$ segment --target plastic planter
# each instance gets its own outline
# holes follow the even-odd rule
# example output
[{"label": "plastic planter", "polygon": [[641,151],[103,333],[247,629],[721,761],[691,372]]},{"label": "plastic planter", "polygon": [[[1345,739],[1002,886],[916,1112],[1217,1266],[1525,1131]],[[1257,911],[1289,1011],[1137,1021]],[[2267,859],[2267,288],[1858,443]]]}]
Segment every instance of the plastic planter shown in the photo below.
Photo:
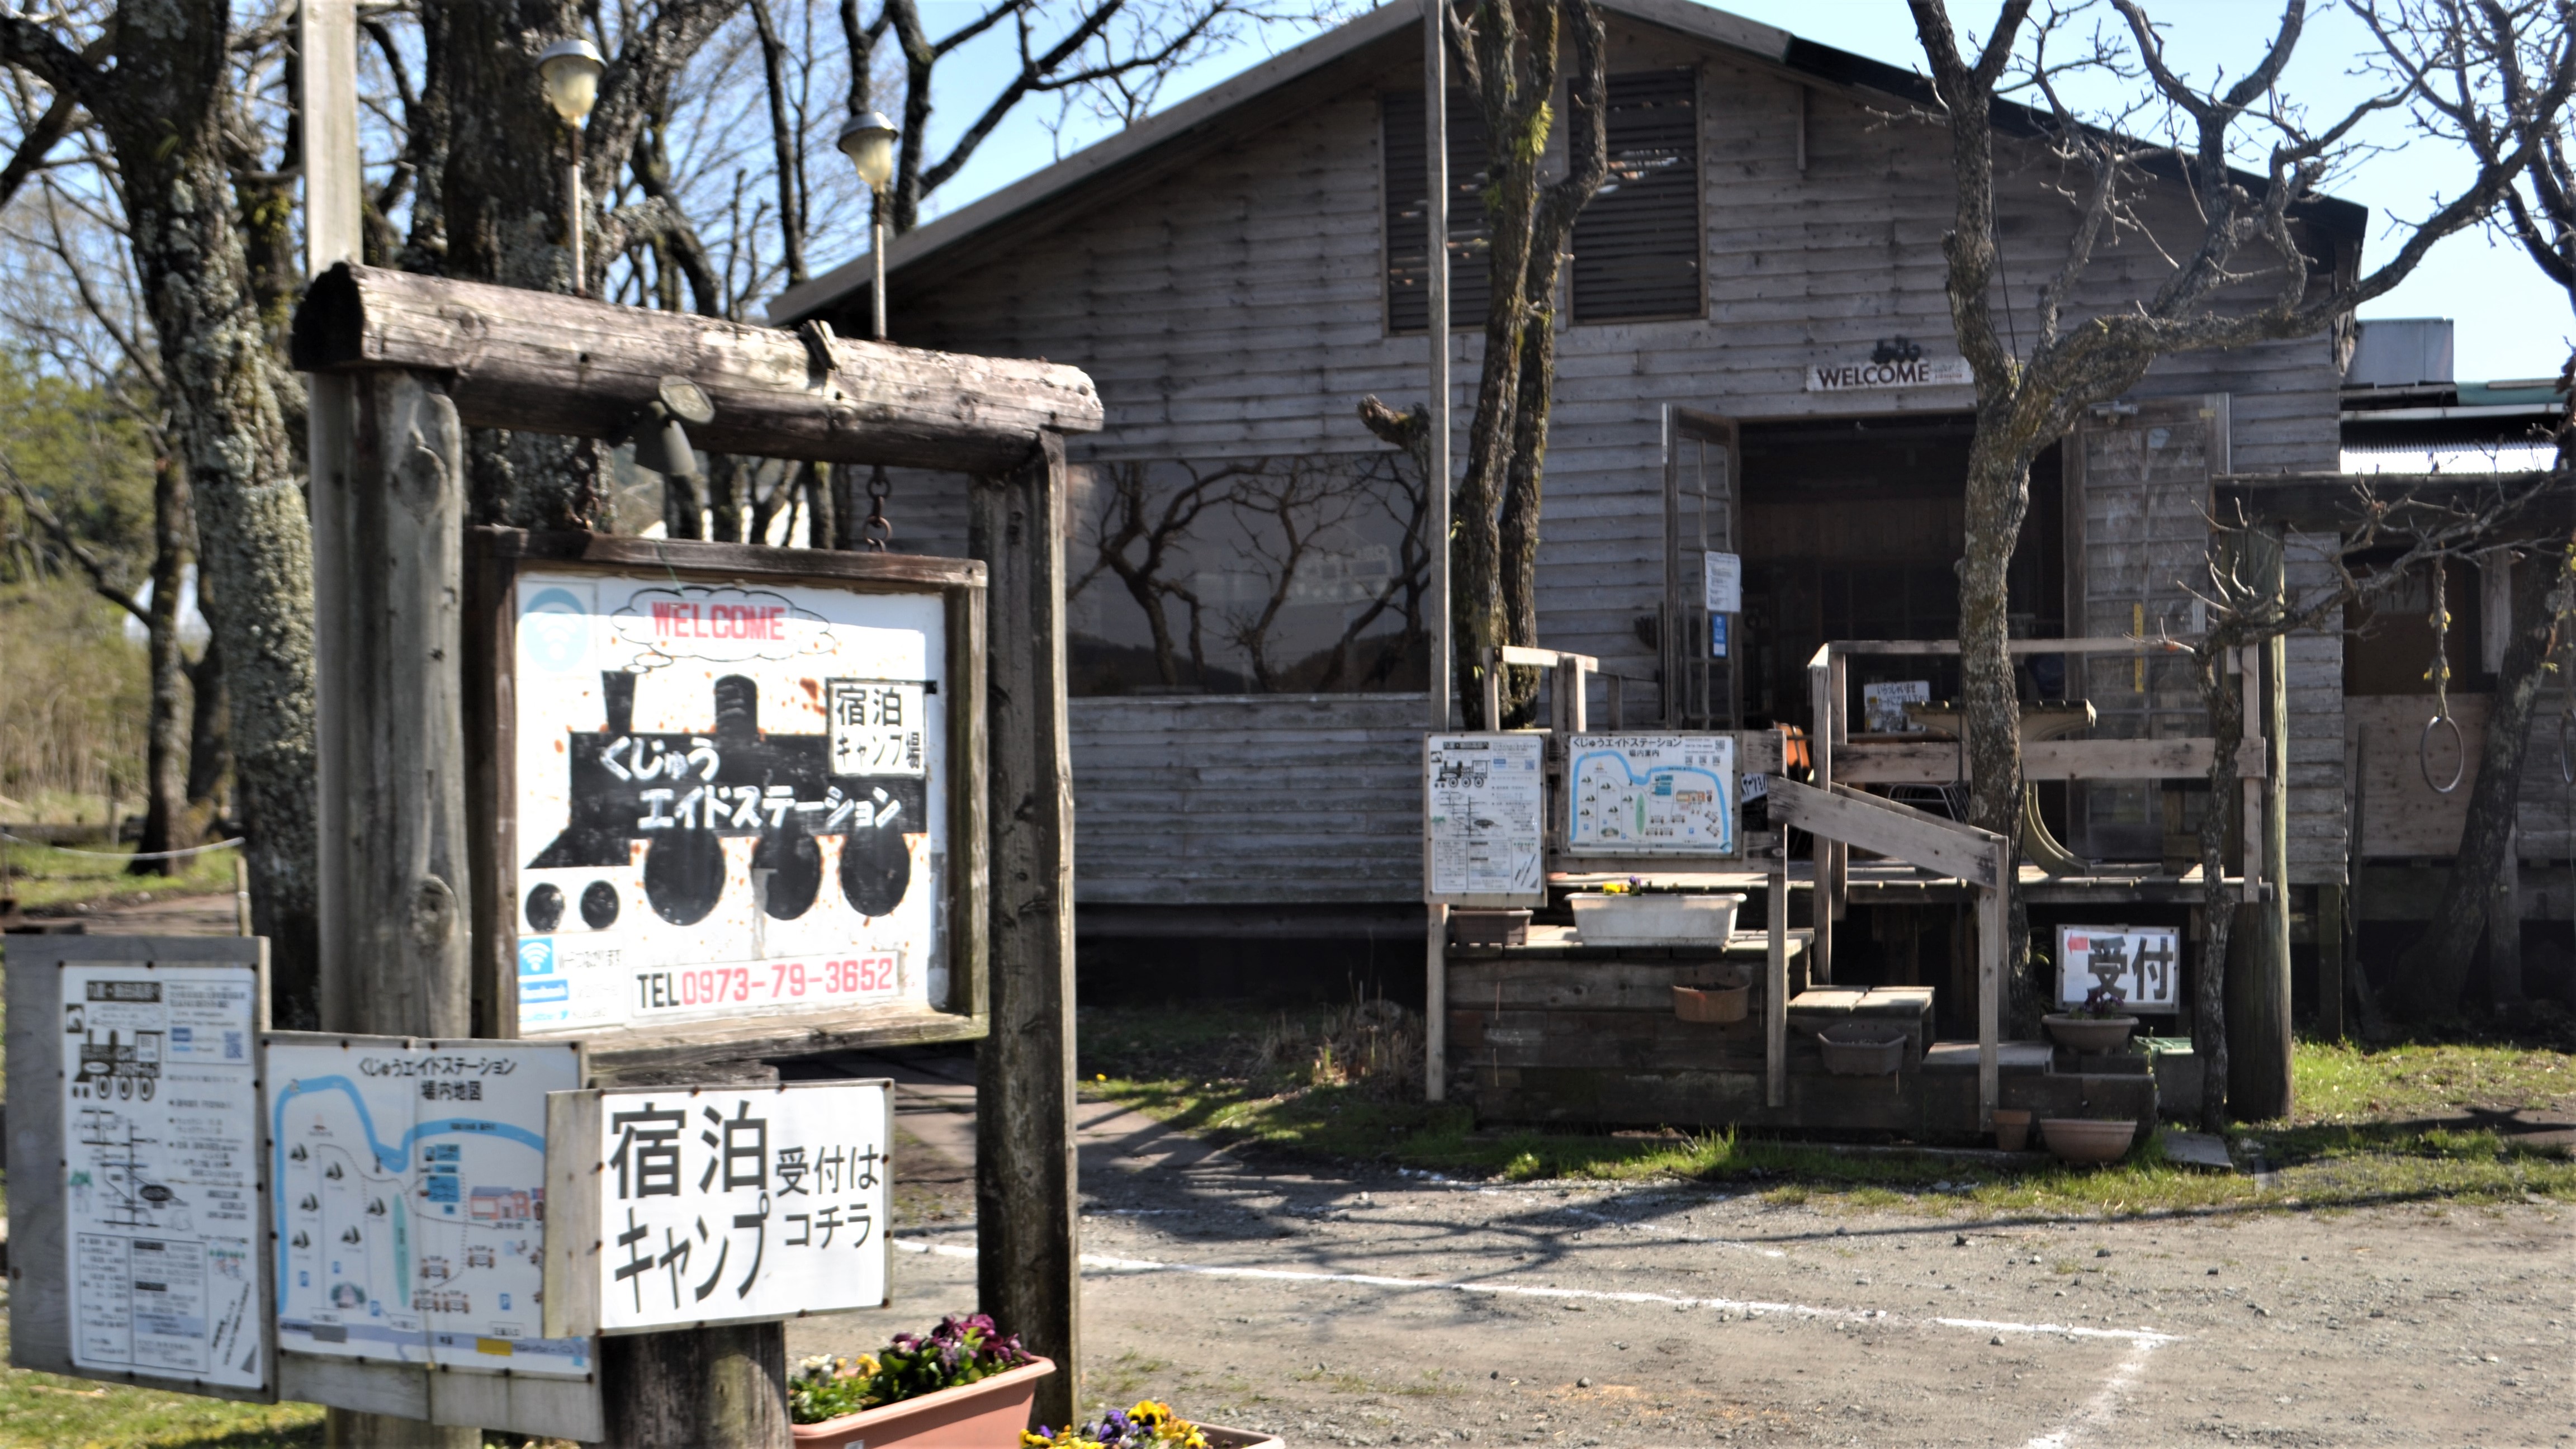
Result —
[{"label": "plastic planter", "polygon": [[1037,1382],[1056,1370],[1053,1361],[1040,1357],[1033,1362],[980,1381],[821,1422],[793,1426],[793,1442],[800,1449],[1004,1449],[1017,1449],[1021,1432],[1028,1427]]},{"label": "plastic planter", "polygon": [[1723,943],[1732,933],[1737,910],[1746,897],[1733,893],[1696,895],[1608,893],[1578,893],[1568,898],[1581,945],[1630,945]]}]

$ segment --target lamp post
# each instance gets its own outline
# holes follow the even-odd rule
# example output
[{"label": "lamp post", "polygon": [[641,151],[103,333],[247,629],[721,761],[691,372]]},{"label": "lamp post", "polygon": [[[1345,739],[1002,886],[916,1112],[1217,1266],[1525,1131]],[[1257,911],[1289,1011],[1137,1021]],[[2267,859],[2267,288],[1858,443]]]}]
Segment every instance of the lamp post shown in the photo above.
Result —
[{"label": "lamp post", "polygon": [[566,216],[573,294],[586,295],[581,144],[583,127],[597,100],[598,79],[605,65],[601,53],[586,39],[575,38],[556,42],[538,55],[537,64],[546,98],[570,132],[571,152],[566,177]]},{"label": "lamp post", "polygon": [[887,338],[886,267],[887,228],[886,221],[887,190],[894,173],[894,143],[899,132],[881,113],[871,111],[852,117],[837,138],[837,145],[849,158],[872,194],[872,253],[875,264],[872,291],[872,336],[881,342]]}]

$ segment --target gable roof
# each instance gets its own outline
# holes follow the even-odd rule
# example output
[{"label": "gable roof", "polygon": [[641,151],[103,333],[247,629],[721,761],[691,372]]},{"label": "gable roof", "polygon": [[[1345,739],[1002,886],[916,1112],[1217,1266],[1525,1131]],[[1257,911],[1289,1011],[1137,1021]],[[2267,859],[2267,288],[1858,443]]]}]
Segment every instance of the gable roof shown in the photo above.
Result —
[{"label": "gable roof", "polygon": [[[1408,0],[1395,0],[1214,86],[1000,190],[893,239],[886,250],[889,275],[918,270],[1005,222],[1026,220],[1050,210],[1100,205],[1113,190],[1128,188],[1285,112],[1320,85],[1380,63],[1398,51],[1418,53],[1423,11]],[[1832,89],[1876,92],[1928,111],[1941,108],[1928,77],[1824,45],[1692,0],[1598,0],[1604,12],[1738,52]],[[765,311],[771,325],[791,326],[862,297],[872,281],[873,261],[865,254],[774,297]],[[2366,207],[2325,198],[2294,210],[2331,233],[2358,243],[2367,224]],[[1994,113],[1998,131],[2030,138],[2045,133],[2044,117],[2017,103],[1998,101]],[[2170,159],[2148,169],[2180,171]]]}]

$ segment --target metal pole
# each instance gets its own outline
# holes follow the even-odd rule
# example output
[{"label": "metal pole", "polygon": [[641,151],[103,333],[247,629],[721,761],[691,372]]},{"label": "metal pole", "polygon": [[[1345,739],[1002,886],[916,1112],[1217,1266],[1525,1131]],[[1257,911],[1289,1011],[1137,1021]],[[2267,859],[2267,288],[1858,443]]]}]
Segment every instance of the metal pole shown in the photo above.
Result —
[{"label": "metal pole", "polygon": [[872,335],[875,340],[887,340],[886,261],[887,235],[884,218],[884,194],[880,189],[872,192],[872,235],[873,281],[871,293]]},{"label": "metal pole", "polygon": [[[1427,334],[1429,370],[1427,380],[1427,548],[1430,576],[1428,691],[1430,730],[1443,732],[1451,727],[1452,665],[1450,589],[1450,388],[1448,323],[1449,305],[1444,22],[1444,0],[1423,0],[1426,131]],[[1437,1102],[1445,1099],[1446,1014],[1445,965],[1446,906],[1434,904],[1427,909],[1425,1006],[1426,1101]]]},{"label": "metal pole", "polygon": [[572,132],[571,160],[566,172],[567,228],[573,295],[587,296],[584,230],[584,204],[582,178],[581,131],[575,127]]}]

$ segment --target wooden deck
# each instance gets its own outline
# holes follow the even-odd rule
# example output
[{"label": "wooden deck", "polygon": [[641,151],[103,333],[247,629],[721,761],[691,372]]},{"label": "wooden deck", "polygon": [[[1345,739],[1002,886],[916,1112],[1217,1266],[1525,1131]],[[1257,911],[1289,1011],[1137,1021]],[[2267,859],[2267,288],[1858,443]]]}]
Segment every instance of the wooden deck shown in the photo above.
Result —
[{"label": "wooden deck", "polygon": [[[2124,866],[2084,875],[2053,875],[2026,863],[2019,868],[2019,891],[2023,900],[2036,904],[2107,905],[2129,902],[2196,905],[2204,898],[2204,874],[2197,868],[2180,875],[2143,872]],[[1894,861],[1854,860],[1848,868],[1848,900],[1857,905],[1949,904],[1971,900],[1971,888],[1959,878],[1938,876]],[[1738,892],[1757,897],[1767,886],[1767,875],[1759,868],[1699,871],[1658,871],[1650,878],[1657,888],[1693,891]],[[1551,889],[1587,889],[1630,878],[1629,874],[1612,872],[1560,872],[1549,876]],[[1790,887],[1793,892],[1813,890],[1813,862],[1801,860],[1790,862]],[[2226,877],[2231,888],[2243,885],[2239,876]]]},{"label": "wooden deck", "polygon": [[[1788,1001],[1787,1097],[1779,1108],[1766,1105],[1762,983],[1766,936],[1740,931],[1722,947],[1585,945],[1566,926],[1532,925],[1526,946],[1450,950],[1447,1021],[1452,1093],[1474,1105],[1479,1121],[1890,1134],[1925,1141],[1964,1141],[1978,1137],[1977,1045],[1931,1038],[1931,987],[1797,990]],[[2048,1115],[2130,1117],[2151,1126],[2157,1111],[2155,1082],[2144,1057],[2075,1062],[2040,1042],[2006,1042],[2000,1047],[2001,1105]],[[1882,1021],[1910,1036],[1903,1063],[1893,1076],[1845,1076],[1827,1072],[1814,1032],[1852,1018]],[[1673,1012],[1670,988],[1739,973],[1753,982],[1746,1020],[1721,1026],[1681,1021]],[[1657,883],[1759,890],[1759,874],[1712,872]],[[1806,953],[1808,932],[1790,933],[1793,965]]]}]

